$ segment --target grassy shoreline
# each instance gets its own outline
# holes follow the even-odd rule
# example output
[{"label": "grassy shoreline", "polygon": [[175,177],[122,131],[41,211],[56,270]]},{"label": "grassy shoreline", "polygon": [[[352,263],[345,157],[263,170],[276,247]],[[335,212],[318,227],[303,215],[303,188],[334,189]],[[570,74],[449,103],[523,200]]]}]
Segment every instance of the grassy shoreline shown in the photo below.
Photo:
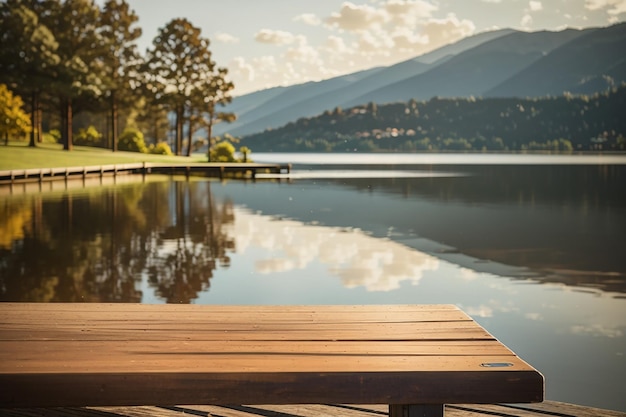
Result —
[{"label": "grassy shoreline", "polygon": [[92,166],[141,162],[168,162],[175,163],[206,162],[206,155],[192,155],[191,157],[158,155],[119,151],[115,152],[106,149],[90,147],[75,146],[72,151],[64,151],[61,144],[39,144],[34,148],[29,147],[27,142],[9,141],[9,146],[0,145],[0,170],[70,167],[83,166]]}]

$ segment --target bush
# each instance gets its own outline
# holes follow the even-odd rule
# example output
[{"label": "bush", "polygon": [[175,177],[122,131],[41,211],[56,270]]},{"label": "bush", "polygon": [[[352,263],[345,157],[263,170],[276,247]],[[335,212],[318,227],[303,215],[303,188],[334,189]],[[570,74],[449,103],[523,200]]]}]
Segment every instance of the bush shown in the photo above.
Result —
[{"label": "bush", "polygon": [[214,162],[236,162],[235,153],[235,148],[230,142],[226,141],[222,141],[215,145],[210,151],[210,156],[209,161]]},{"label": "bush", "polygon": [[74,135],[73,142],[74,144],[80,146],[86,146],[103,147],[104,145],[103,140],[103,135],[97,131],[97,130],[94,126],[90,125],[87,129],[81,128],[75,136]]},{"label": "bush", "polygon": [[45,143],[60,143],[61,138],[61,134],[59,130],[57,129],[51,129],[48,133],[43,133],[42,137],[42,141]]},{"label": "bush", "polygon": [[170,147],[167,142],[160,142],[156,144],[157,145],[151,144],[149,148],[149,153],[151,154],[168,155],[173,155],[173,152],[172,152]]},{"label": "bush", "polygon": [[143,153],[147,153],[148,150],[146,146],[143,133],[138,130],[134,128],[128,128],[119,136],[118,143],[118,149],[122,151],[138,152]]},{"label": "bush", "polygon": [[246,147],[247,146],[244,146],[240,147],[239,151],[242,157],[241,160],[241,162],[247,163],[245,162],[252,162],[252,161],[249,156],[251,152],[250,148]]}]

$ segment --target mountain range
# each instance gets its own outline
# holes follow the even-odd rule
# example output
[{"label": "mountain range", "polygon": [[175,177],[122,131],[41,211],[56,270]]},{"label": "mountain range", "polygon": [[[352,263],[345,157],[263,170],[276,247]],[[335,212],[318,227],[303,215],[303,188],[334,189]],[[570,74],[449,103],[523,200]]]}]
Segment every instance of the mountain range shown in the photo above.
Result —
[{"label": "mountain range", "polygon": [[433,97],[511,97],[530,98],[570,94],[590,94],[603,91],[626,82],[626,22],[603,28],[569,29],[558,31],[524,32],[506,29],[477,34],[415,58],[387,67],[378,67],[317,82],[312,82],[286,87],[276,87],[237,97],[223,110],[237,114],[237,120],[230,124],[223,123],[215,126],[215,134],[229,133],[235,136],[243,136],[278,127],[303,117],[311,117],[336,108],[347,108],[372,102],[379,104],[414,100],[427,100]]}]

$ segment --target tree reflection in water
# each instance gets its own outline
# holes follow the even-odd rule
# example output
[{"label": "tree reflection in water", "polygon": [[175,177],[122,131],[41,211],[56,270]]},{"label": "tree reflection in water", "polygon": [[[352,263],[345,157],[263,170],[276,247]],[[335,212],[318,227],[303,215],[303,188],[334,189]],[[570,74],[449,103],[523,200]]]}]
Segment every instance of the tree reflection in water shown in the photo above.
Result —
[{"label": "tree reflection in water", "polygon": [[150,284],[165,301],[172,303],[189,303],[210,286],[210,280],[216,267],[229,267],[228,252],[234,249],[234,240],[225,234],[223,226],[234,222],[233,205],[227,201],[218,206],[212,199],[208,182],[153,182],[114,187],[66,191],[60,194],[48,195],[41,194],[14,196],[4,199],[0,205],[0,300],[28,302],[141,302],[142,294],[138,288],[143,274],[148,273]]},{"label": "tree reflection in water", "polygon": [[[156,288],[157,295],[172,303],[189,303],[210,286],[210,281],[217,266],[228,267],[231,263],[226,251],[234,249],[234,240],[223,232],[223,225],[233,223],[234,219],[232,202],[227,201],[217,208],[211,197],[210,191],[206,193],[191,192],[190,187],[199,183],[191,183],[175,182],[171,199],[174,203],[174,220],[172,224],[152,236],[149,246],[163,252],[147,257],[150,284]],[[206,196],[202,200],[199,196]]]}]

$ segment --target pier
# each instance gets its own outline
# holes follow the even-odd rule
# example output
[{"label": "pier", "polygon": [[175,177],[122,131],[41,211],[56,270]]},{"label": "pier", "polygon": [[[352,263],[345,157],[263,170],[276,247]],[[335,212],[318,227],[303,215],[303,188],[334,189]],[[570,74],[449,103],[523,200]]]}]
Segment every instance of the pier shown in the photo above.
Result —
[{"label": "pier", "polygon": [[0,184],[10,184],[30,182],[39,182],[64,179],[126,175],[131,174],[149,174],[184,175],[189,176],[193,175],[218,178],[232,178],[255,179],[257,174],[261,173],[268,174],[288,174],[291,170],[291,164],[232,163],[199,163],[177,164],[153,163],[141,162],[135,163],[108,165],[53,168],[20,169],[10,170],[0,170]]}]

